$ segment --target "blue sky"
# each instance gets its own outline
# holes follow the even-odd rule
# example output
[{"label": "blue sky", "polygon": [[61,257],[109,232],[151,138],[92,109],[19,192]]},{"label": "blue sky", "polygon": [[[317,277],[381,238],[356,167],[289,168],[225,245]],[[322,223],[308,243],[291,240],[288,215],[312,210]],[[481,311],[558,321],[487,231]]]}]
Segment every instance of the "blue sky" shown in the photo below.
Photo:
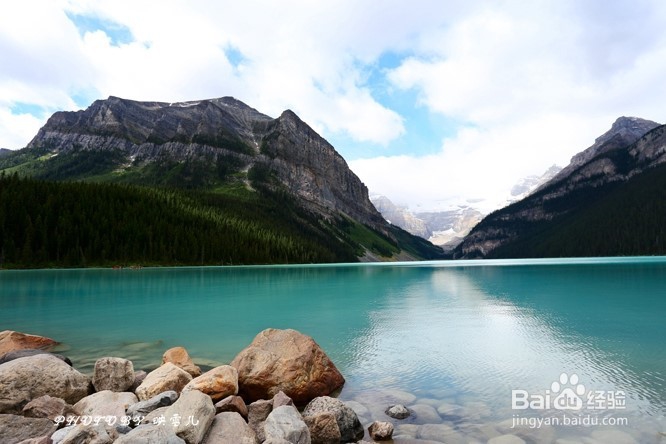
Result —
[{"label": "blue sky", "polygon": [[54,111],[83,109],[95,100],[113,95],[137,100],[182,101],[230,95],[273,117],[290,108],[335,146],[373,193],[385,194],[397,203],[421,210],[444,208],[480,198],[490,210],[503,202],[514,182],[527,175],[540,174],[553,164],[566,165],[570,157],[590,145],[622,114],[664,122],[666,91],[666,3],[656,0],[603,2],[599,0],[473,1],[421,0],[345,0],[309,2],[298,0],[237,2],[205,0],[151,2],[146,0],[26,0],[3,5],[0,21],[0,146],[14,149],[24,147]]}]

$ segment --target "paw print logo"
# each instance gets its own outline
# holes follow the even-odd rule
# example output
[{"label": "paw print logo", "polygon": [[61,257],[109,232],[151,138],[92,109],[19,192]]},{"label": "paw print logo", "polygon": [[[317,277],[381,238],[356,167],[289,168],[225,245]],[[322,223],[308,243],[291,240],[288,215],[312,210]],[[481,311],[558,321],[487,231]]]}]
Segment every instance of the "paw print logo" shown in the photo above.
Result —
[{"label": "paw print logo", "polygon": [[560,376],[559,381],[556,381],[551,384],[551,391],[554,396],[553,404],[554,408],[562,410],[580,410],[583,406],[583,399],[582,397],[585,393],[585,386],[579,382],[578,374],[573,374],[569,375],[563,372]]}]

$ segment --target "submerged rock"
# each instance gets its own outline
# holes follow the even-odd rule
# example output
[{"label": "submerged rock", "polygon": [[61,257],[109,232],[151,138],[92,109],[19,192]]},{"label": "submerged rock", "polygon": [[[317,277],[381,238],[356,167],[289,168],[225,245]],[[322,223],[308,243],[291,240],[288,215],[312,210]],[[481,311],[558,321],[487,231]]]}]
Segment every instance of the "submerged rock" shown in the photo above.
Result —
[{"label": "submerged rock", "polygon": [[344,378],[317,343],[310,337],[293,330],[266,329],[257,335],[249,346],[238,354],[231,364],[238,370],[239,386],[239,393],[247,401],[271,398],[281,390],[297,404],[304,404],[318,396],[327,395],[343,385]]},{"label": "submerged rock", "polygon": [[410,416],[410,411],[404,405],[400,404],[396,404],[391,406],[386,409],[385,413],[389,416],[395,419],[404,419]]},{"label": "submerged rock", "polygon": [[56,341],[50,338],[36,335],[27,334],[9,330],[0,331],[0,356],[12,351],[26,349],[46,349],[54,346],[58,344]]}]

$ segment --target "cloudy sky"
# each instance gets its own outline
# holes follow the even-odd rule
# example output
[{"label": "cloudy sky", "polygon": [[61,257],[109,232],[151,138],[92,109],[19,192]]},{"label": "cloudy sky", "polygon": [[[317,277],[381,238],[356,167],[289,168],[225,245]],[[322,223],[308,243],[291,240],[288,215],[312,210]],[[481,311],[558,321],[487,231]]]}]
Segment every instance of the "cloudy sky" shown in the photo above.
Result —
[{"label": "cloudy sky", "polygon": [[551,164],[566,165],[570,157],[593,143],[621,114],[666,122],[666,2],[659,0],[448,1],[444,0],[246,0],[24,0],[3,2],[0,11],[0,147],[23,148],[53,111],[83,109],[95,100],[113,95],[138,100],[181,101],[232,95],[268,115],[275,116],[290,108],[333,144],[371,190],[415,209],[429,209],[468,199],[500,200],[520,177],[544,172]]}]

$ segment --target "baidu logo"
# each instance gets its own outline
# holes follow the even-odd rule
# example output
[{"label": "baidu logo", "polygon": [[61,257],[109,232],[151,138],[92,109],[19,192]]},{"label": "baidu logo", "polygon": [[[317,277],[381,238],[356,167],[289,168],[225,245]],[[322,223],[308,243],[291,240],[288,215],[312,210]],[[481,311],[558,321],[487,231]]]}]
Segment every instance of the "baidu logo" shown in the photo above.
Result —
[{"label": "baidu logo", "polygon": [[580,380],[577,374],[561,373],[558,380],[553,382],[544,394],[531,394],[525,389],[512,390],[512,410],[524,410],[528,409],[539,410],[555,409],[565,411],[578,411],[586,407],[591,410],[598,409],[624,409],[627,405],[624,391],[603,391],[587,390]]}]

